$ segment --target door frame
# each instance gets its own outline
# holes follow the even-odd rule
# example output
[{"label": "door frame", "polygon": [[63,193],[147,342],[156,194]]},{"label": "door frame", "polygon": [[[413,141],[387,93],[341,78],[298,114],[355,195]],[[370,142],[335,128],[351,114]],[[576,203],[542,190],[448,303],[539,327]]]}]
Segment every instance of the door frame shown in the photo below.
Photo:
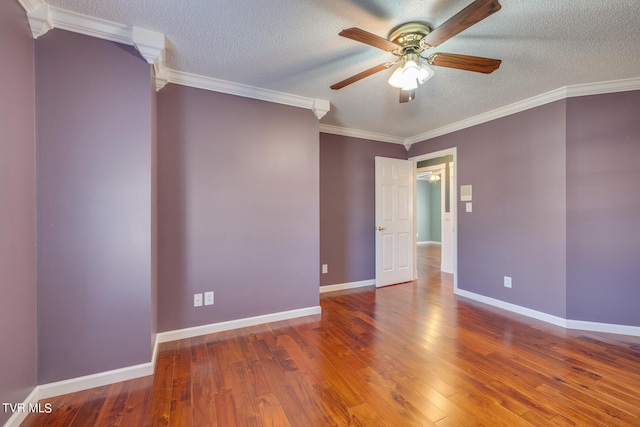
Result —
[{"label": "door frame", "polygon": [[[414,170],[417,170],[417,163],[422,161],[449,155],[453,155],[453,178],[450,183],[450,189],[451,195],[450,206],[453,211],[453,257],[454,293],[457,293],[458,289],[458,216],[457,191],[458,174],[457,151],[457,147],[451,148],[411,157],[407,159],[414,162]],[[415,277],[417,277],[417,251],[414,249],[414,259]],[[414,202],[414,230],[417,229],[417,216],[415,211],[417,208]],[[414,232],[414,247],[417,247],[417,236]],[[414,189],[414,201],[418,195]]]}]

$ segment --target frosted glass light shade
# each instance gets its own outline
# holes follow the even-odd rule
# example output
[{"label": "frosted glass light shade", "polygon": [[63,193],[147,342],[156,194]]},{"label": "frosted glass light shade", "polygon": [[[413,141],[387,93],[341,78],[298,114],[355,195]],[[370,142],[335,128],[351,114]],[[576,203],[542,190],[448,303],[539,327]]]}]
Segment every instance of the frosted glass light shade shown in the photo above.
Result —
[{"label": "frosted glass light shade", "polygon": [[434,75],[434,71],[425,65],[418,55],[412,54],[408,54],[403,58],[403,62],[401,64],[394,72],[388,81],[390,85],[401,89],[407,91],[413,90],[417,88],[419,84],[422,84]]}]

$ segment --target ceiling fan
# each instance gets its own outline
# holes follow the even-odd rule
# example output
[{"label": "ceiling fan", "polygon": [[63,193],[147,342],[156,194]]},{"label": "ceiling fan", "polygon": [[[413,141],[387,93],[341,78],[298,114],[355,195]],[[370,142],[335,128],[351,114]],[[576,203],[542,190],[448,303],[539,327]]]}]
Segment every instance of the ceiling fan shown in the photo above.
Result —
[{"label": "ceiling fan", "polygon": [[454,36],[498,11],[502,7],[497,0],[476,0],[433,31],[427,24],[421,22],[410,22],[402,24],[392,29],[386,39],[355,27],[343,30],[338,35],[390,52],[399,58],[394,61],[381,64],[352,76],[331,86],[332,90],[337,90],[378,72],[399,64],[389,80],[391,85],[400,89],[400,103],[408,102],[414,99],[416,88],[433,76],[434,72],[427,65],[439,66],[488,74],[496,70],[501,64],[501,60],[474,56],[444,53],[435,53],[427,57],[421,55],[423,51],[434,48]]}]

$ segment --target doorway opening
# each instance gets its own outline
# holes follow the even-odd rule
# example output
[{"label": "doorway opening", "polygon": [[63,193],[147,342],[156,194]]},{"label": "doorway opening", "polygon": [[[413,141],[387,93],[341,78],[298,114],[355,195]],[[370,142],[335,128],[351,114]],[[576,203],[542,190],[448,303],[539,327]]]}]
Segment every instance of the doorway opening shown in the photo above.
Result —
[{"label": "doorway opening", "polygon": [[441,259],[440,270],[444,273],[453,274],[454,290],[457,290],[457,223],[456,200],[457,195],[456,186],[456,149],[453,148],[410,158],[415,164],[416,175],[415,212],[414,218],[416,234],[415,232],[416,256],[419,251],[418,245],[432,245],[440,247]]}]

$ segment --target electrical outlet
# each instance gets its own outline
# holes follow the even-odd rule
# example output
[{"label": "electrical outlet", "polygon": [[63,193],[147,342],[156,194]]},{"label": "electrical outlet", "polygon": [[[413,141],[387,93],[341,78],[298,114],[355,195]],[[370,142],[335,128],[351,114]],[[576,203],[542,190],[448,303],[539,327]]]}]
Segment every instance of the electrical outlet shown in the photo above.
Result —
[{"label": "electrical outlet", "polygon": [[205,306],[214,304],[214,292],[212,291],[208,292],[205,292],[204,295],[204,304]]},{"label": "electrical outlet", "polygon": [[504,287],[508,288],[512,288],[512,278],[508,276],[504,276]]},{"label": "electrical outlet", "polygon": [[194,307],[199,307],[203,305],[203,294],[201,293],[197,293],[195,294],[194,295]]},{"label": "electrical outlet", "polygon": [[323,264],[322,267],[322,274],[327,274],[328,272],[328,264]]}]

